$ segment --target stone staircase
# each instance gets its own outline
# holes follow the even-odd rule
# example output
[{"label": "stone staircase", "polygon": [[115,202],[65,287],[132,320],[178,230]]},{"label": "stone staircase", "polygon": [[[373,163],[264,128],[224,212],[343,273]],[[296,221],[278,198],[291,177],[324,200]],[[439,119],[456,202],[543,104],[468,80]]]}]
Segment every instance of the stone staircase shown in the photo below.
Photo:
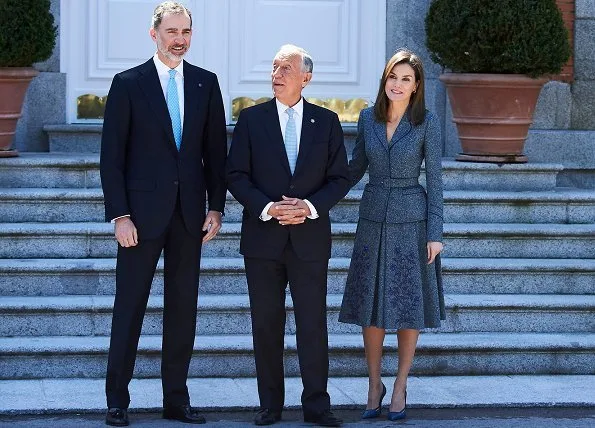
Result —
[{"label": "stone staircase", "polygon": [[[595,375],[595,190],[555,187],[562,165],[541,164],[513,165],[465,164],[444,160],[445,244],[443,269],[448,319],[441,329],[422,333],[412,374],[438,376],[473,375]],[[23,153],[20,158],[0,161],[0,383],[20,380],[99,379],[105,374],[115,279],[115,245],[111,225],[104,222],[97,153]],[[195,350],[189,375],[199,378],[254,377],[250,316],[242,259],[238,253],[241,207],[229,196],[223,230],[214,241],[204,246]],[[328,299],[329,315],[330,371],[333,378],[366,376],[360,329],[337,321],[357,219],[357,208],[363,188],[360,183],[332,212],[333,251],[330,262]],[[135,371],[136,378],[157,378],[160,371],[162,292],[162,266],[160,262],[146,316]],[[287,297],[286,371],[289,376],[299,376],[291,298]],[[396,362],[395,336],[386,336],[386,371],[389,376]]]}]

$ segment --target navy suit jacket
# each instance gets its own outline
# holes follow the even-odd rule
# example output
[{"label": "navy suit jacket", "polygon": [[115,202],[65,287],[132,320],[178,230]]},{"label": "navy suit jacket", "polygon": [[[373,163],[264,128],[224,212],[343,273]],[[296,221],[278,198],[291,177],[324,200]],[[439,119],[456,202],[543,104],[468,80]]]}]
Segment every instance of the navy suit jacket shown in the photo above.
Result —
[{"label": "navy suit jacket", "polygon": [[179,192],[182,215],[187,229],[193,236],[202,237],[202,225],[205,219],[207,194],[209,210],[223,211],[226,193],[224,171],[227,148],[225,118],[221,94],[216,75],[184,61],[184,114],[183,133],[180,151],[176,148],[169,114],[154,62],[152,58],[146,63],[118,74],[114,77],[109,93],[105,112],[101,148],[100,172],[105,202],[106,221],[129,213],[139,233],[139,239],[154,239],[164,232],[171,218]]},{"label": "navy suit jacket", "polygon": [[[291,173],[282,135],[275,99],[243,110],[235,127],[227,164],[227,177],[229,190],[244,207],[240,251],[243,256],[278,260],[289,241],[301,260],[324,260],[330,258],[331,241],[329,211],[349,191],[348,167],[341,126],[336,113],[304,101],[303,119],[298,156],[294,174]],[[282,195],[310,200],[320,216],[314,220],[308,219],[301,225],[281,226],[275,218],[265,222],[259,218],[267,203],[282,200]]]}]

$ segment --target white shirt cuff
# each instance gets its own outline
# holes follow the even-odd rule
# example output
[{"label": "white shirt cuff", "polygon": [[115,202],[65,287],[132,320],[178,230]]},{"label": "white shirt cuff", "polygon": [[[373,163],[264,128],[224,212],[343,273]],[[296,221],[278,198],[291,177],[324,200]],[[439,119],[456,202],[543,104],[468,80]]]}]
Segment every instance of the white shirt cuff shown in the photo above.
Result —
[{"label": "white shirt cuff", "polygon": [[268,221],[273,218],[272,216],[267,213],[269,209],[273,204],[273,202],[269,202],[264,208],[259,218],[263,221]]},{"label": "white shirt cuff", "polygon": [[115,218],[111,220],[111,223],[115,223],[116,220],[122,218],[126,217],[130,217],[130,215],[122,215],[124,216],[120,216]]},{"label": "white shirt cuff", "polygon": [[312,219],[317,219],[319,216],[316,209],[315,208],[307,199],[304,199],[304,201],[308,206],[310,210],[311,214],[312,215],[307,216],[307,218]]}]

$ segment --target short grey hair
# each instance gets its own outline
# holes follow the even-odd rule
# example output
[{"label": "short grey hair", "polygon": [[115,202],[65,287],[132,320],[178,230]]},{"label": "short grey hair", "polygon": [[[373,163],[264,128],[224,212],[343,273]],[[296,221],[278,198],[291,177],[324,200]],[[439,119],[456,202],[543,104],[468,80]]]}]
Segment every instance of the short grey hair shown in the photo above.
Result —
[{"label": "short grey hair", "polygon": [[186,15],[190,18],[190,27],[192,27],[192,18],[190,10],[180,3],[173,1],[164,1],[158,5],[155,9],[153,13],[151,24],[151,28],[157,30],[160,25],[165,14],[170,14],[177,15],[181,14]]},{"label": "short grey hair", "polygon": [[282,45],[275,57],[283,57],[285,58],[295,56],[300,56],[302,60],[302,64],[301,71],[311,73],[313,70],[313,62],[312,58],[308,52],[302,48],[291,44]]}]

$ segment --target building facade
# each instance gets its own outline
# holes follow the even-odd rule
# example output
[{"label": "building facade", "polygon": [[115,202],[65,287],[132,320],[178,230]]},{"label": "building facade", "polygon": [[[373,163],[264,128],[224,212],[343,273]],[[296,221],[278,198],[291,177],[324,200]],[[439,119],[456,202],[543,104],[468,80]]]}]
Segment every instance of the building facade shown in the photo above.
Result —
[{"label": "building facade", "polygon": [[[270,96],[269,71],[271,58],[281,44],[290,42],[304,46],[315,58],[314,80],[307,89],[306,96],[337,111],[347,127],[356,120],[359,109],[373,101],[385,60],[399,47],[406,47],[420,54],[426,67],[428,108],[437,113],[442,120],[445,157],[454,157],[460,149],[444,86],[438,81],[442,68],[431,62],[425,44],[424,18],[432,0],[336,0],[332,1],[290,0],[272,2],[264,0],[186,0],[194,15],[194,37],[188,60],[217,73],[221,81],[228,122],[233,123],[240,108]],[[52,0],[52,11],[59,26],[59,36],[53,56],[36,67],[43,73],[31,84],[17,132],[15,146],[21,151],[49,151],[48,138],[43,126],[50,124],[101,123],[102,104],[113,75],[117,72],[140,63],[152,55],[154,47],[147,33],[148,21],[155,3],[135,0]],[[557,0],[572,36],[574,56],[557,79],[546,84],[541,94],[532,130],[590,131],[595,129],[595,0]],[[549,147],[541,149],[532,134],[526,144],[530,159],[539,162],[563,162],[568,157],[564,150],[554,154]],[[576,155],[583,166],[594,151],[593,137],[580,135],[581,142],[589,139],[588,148],[581,147]]]}]

